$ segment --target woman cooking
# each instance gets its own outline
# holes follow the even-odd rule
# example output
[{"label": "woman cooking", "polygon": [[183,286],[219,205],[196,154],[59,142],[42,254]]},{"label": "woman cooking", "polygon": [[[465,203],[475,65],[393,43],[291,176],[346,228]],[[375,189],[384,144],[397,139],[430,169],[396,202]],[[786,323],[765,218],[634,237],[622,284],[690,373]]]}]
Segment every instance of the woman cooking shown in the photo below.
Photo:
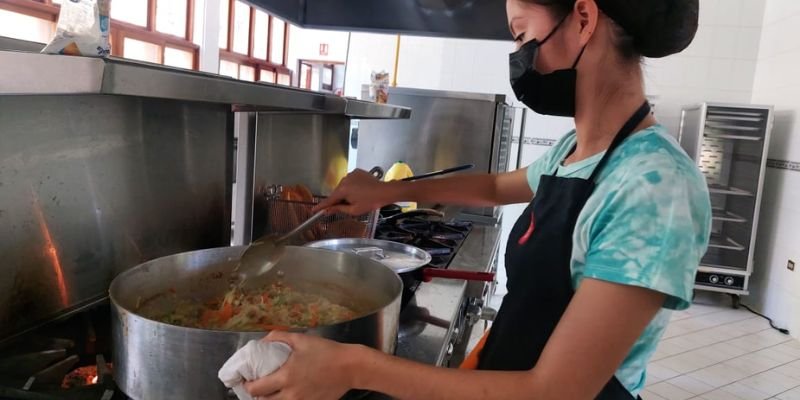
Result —
[{"label": "woman cooking", "polygon": [[320,208],[358,215],[396,201],[431,202],[483,206],[531,202],[510,233],[506,261],[509,288],[496,319],[477,351],[475,370],[438,368],[411,362],[366,348],[297,334],[273,332],[265,340],[287,342],[294,350],[286,364],[273,374],[247,384],[248,391],[264,399],[336,399],[352,388],[378,391],[400,399],[635,399],[645,384],[645,368],[669,320],[669,311],[689,307],[696,267],[706,249],[710,226],[709,196],[702,175],[670,135],[652,116],[643,91],[642,57],[662,57],[679,52],[689,45],[697,29],[698,0],[507,0],[508,21],[517,49],[510,57],[511,84],[518,99],[540,114],[574,117],[576,128],[528,168],[504,174],[462,176],[430,181],[380,183],[362,170],[350,174]]}]

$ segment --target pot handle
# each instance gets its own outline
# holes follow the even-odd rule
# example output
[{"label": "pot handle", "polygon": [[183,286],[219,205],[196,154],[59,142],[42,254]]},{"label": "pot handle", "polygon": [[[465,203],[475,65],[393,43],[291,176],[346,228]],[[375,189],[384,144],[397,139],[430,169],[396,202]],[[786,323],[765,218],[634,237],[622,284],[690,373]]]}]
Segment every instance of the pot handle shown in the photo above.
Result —
[{"label": "pot handle", "polygon": [[445,269],[429,268],[425,268],[422,272],[422,281],[427,282],[434,278],[456,279],[474,281],[493,282],[495,278],[495,273],[477,272]]}]

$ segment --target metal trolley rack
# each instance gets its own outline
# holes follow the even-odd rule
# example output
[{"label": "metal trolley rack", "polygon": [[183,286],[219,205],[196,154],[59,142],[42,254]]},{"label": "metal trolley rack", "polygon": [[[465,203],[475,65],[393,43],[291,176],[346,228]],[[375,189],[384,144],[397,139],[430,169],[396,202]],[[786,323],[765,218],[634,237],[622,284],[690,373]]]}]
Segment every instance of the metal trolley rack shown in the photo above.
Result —
[{"label": "metal trolley rack", "polygon": [[714,103],[704,103],[685,107],[682,111],[679,140],[682,146],[695,161],[707,179],[713,211],[713,226],[708,251],[701,261],[695,281],[695,289],[729,293],[732,297],[734,307],[738,307],[740,295],[747,295],[749,280],[752,271],[759,212],[771,130],[773,123],[773,108],[769,106],[741,105]]}]

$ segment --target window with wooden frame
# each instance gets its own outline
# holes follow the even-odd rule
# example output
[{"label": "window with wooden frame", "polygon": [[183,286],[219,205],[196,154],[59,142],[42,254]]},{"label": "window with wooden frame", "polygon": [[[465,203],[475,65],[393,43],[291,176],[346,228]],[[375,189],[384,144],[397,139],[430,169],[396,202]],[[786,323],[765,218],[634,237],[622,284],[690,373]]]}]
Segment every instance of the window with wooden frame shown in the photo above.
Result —
[{"label": "window with wooden frame", "polygon": [[[118,0],[112,2],[111,13],[111,55],[189,69],[197,69],[199,61],[199,44],[194,40],[201,37],[199,30],[204,25],[194,10],[203,8],[205,0]],[[53,35],[62,0],[0,0],[0,36],[6,36],[43,43],[48,42]]]},{"label": "window with wooden frame", "polygon": [[252,7],[240,0],[221,0],[220,7],[220,74],[244,80],[290,85],[292,72],[287,66],[288,52],[289,26],[286,22],[259,9]]}]

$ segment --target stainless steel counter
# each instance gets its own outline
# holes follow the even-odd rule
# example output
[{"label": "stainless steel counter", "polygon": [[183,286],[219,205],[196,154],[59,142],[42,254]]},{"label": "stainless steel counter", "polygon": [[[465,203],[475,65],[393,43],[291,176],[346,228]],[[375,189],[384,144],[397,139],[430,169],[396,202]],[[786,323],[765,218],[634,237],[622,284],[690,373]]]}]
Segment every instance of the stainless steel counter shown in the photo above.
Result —
[{"label": "stainless steel counter", "polygon": [[[401,320],[418,322],[421,330],[414,334],[400,337],[398,342],[397,355],[404,358],[426,364],[441,366],[447,354],[453,329],[469,284],[464,281],[441,279],[435,279],[428,283],[422,283],[415,294],[416,306],[408,306],[401,315]],[[451,263],[450,268],[482,272],[489,271],[494,261],[500,241],[501,231],[500,226],[490,226],[476,225]],[[365,397],[370,400],[384,400],[390,398],[379,393]]]}]

